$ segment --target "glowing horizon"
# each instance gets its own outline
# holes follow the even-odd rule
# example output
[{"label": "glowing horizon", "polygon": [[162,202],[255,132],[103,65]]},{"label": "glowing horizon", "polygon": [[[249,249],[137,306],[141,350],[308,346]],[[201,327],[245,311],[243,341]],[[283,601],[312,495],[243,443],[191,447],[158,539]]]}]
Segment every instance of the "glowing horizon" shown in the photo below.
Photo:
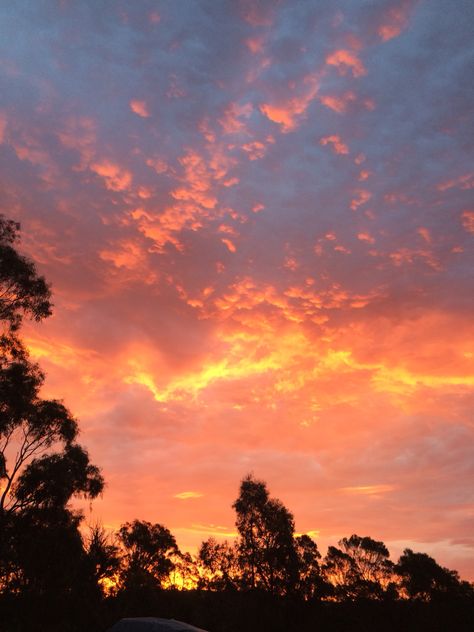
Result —
[{"label": "glowing horizon", "polygon": [[216,3],[192,0],[186,12],[169,0],[97,4],[50,0],[42,4],[14,3],[0,7],[1,51],[0,153],[2,164],[1,213],[22,223],[22,247],[53,286],[54,316],[23,331],[31,353],[47,374],[45,395],[61,398],[80,421],[81,441],[104,472],[107,488],[86,518],[114,527],[136,518],[165,524],[185,551],[208,537],[231,538],[235,533],[232,505],[241,479],[251,471],[294,513],[297,531],[315,533],[321,549],[354,532],[384,541],[395,558],[405,546],[434,556],[438,562],[474,581],[473,410],[474,363],[472,278],[474,218],[472,141],[468,134],[473,105],[468,86],[473,5],[463,0],[447,11],[441,0],[382,0],[370,6],[349,0],[299,3],[243,0]]}]

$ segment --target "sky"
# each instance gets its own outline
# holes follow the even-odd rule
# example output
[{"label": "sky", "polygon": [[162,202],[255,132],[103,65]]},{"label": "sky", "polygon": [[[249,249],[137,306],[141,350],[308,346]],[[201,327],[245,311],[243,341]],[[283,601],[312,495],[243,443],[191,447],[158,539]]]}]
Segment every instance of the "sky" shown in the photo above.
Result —
[{"label": "sky", "polygon": [[322,549],[353,533],[385,541],[395,559],[405,546],[428,554],[474,581],[473,266],[474,201],[473,48],[474,4],[469,0],[180,0],[70,0],[19,0],[0,4],[0,213],[22,222],[22,249],[52,284],[55,308],[52,318],[23,329],[31,353],[47,374],[43,396],[61,398],[80,421],[81,440],[106,478],[104,497],[84,507],[86,520],[113,528],[136,518],[166,525],[186,551],[209,537],[232,538],[235,533],[233,505],[241,479],[252,472],[294,513],[297,532],[313,534]]}]

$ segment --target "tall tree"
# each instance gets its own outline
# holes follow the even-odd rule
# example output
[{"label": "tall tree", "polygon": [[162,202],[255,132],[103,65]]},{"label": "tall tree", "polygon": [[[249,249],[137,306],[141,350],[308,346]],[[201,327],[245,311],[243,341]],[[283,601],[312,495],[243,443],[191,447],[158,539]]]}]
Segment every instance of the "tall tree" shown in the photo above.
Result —
[{"label": "tall tree", "polygon": [[40,392],[45,378],[39,367],[29,359],[28,353],[18,336],[24,317],[40,320],[51,314],[50,289],[44,278],[38,275],[33,262],[17,252],[20,225],[0,216],[0,320],[3,330],[0,336],[0,573],[0,589],[9,589],[10,578],[20,578],[24,585],[35,585],[33,571],[40,575],[40,555],[36,554],[34,559],[25,557],[25,551],[34,552],[27,544],[35,532],[43,543],[43,559],[49,559],[50,569],[61,550],[46,533],[44,539],[39,537],[42,527],[62,530],[63,541],[77,550],[80,539],[78,528],[80,516],[73,514],[68,505],[71,498],[77,494],[93,499],[103,490],[103,479],[98,468],[90,463],[86,450],[77,443],[78,424],[61,401],[42,399]]},{"label": "tall tree", "polygon": [[201,544],[198,554],[199,565],[202,570],[199,584],[202,588],[219,591],[224,590],[234,590],[238,588],[240,584],[240,573],[237,546],[231,545],[226,541],[220,544],[212,537]]},{"label": "tall tree", "polygon": [[424,601],[429,601],[457,597],[465,597],[474,598],[474,588],[467,582],[461,581],[457,572],[441,566],[430,556],[424,553],[418,553],[406,548],[394,568],[401,579],[401,587],[408,598]]},{"label": "tall tree", "polygon": [[87,564],[96,584],[99,585],[104,593],[109,593],[116,584],[117,580],[117,576],[120,566],[119,548],[112,538],[100,524],[95,524],[89,528],[89,532],[84,538],[84,547]]},{"label": "tall tree", "polygon": [[328,591],[328,587],[322,577],[320,563],[321,556],[316,543],[309,535],[303,534],[295,538],[295,545],[298,561],[298,581],[296,589],[297,594],[306,600],[324,597]]},{"label": "tall tree", "polygon": [[392,573],[393,565],[389,559],[389,551],[383,542],[374,540],[367,536],[363,537],[353,534],[348,538],[344,538],[339,541],[340,548],[329,546],[324,565],[325,576],[335,587],[337,595],[341,598],[348,598],[353,599],[362,597],[369,598],[380,598],[389,586]]},{"label": "tall tree", "polygon": [[135,520],[135,521],[123,524],[118,533],[118,536],[123,548],[122,585],[126,588],[163,587],[174,569],[175,565],[174,557],[179,556],[179,550],[174,537],[167,528],[159,524],[154,524],[144,521]]},{"label": "tall tree", "polygon": [[295,547],[294,536],[294,520],[292,515],[278,499],[270,498],[265,482],[254,479],[250,474],[242,481],[239,496],[233,505],[237,515],[236,524],[239,535],[238,546],[238,553],[244,588],[260,588],[273,594],[286,594],[292,592],[296,586],[298,574],[298,558]]}]

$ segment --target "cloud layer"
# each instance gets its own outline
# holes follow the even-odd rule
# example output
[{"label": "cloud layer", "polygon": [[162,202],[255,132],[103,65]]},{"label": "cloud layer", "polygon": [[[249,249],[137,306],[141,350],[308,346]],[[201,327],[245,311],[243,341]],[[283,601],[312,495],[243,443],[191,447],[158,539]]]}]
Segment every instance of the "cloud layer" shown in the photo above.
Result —
[{"label": "cloud layer", "polygon": [[231,506],[240,479],[252,470],[295,514],[298,531],[317,532],[323,546],[353,532],[385,540],[396,554],[405,546],[434,553],[439,561],[474,579],[473,498],[473,443],[472,247],[473,228],[472,91],[468,79],[472,62],[473,4],[465,0],[455,3],[384,0],[375,4],[347,1],[305,3],[191,0],[185,12],[177,2],[49,2],[4,4],[0,9],[0,158],[2,166],[1,212],[22,222],[23,246],[54,286],[56,309],[50,321],[27,330],[28,345],[48,374],[47,393],[64,399],[81,421],[82,438],[109,481],[105,494],[92,511],[111,527],[136,517],[162,522],[176,533],[183,547],[194,546],[210,534],[229,536],[234,530]]}]

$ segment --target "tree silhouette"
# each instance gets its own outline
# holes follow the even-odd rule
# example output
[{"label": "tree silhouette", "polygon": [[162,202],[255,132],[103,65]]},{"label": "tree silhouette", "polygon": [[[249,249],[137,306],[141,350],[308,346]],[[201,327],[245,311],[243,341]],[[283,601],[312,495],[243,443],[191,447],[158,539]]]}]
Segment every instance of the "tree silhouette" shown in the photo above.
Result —
[{"label": "tree silhouette", "polygon": [[398,562],[395,569],[401,579],[401,586],[409,598],[424,601],[437,600],[456,597],[474,597],[474,593],[472,585],[460,580],[458,573],[441,566],[431,557],[424,553],[416,553],[409,549],[405,549]]},{"label": "tree silhouette", "polygon": [[21,325],[24,315],[28,315],[36,320],[40,320],[51,315],[50,289],[44,278],[38,275],[34,263],[26,257],[19,254],[15,247],[19,240],[20,224],[0,215],[0,320],[3,324],[5,334],[5,328],[10,332],[17,331]]},{"label": "tree silhouette", "polygon": [[298,579],[298,560],[294,540],[294,523],[293,516],[279,500],[270,498],[265,482],[256,480],[250,474],[242,481],[239,496],[233,505],[237,515],[236,524],[239,535],[238,545],[238,554],[244,588],[260,588],[273,594],[286,594],[293,591]]},{"label": "tree silhouette", "polygon": [[238,588],[240,584],[240,572],[237,546],[231,545],[226,541],[220,544],[212,537],[201,544],[198,554],[198,560],[202,571],[200,579],[200,587],[210,590],[234,590]]},{"label": "tree silhouette", "polygon": [[304,599],[307,600],[324,597],[329,592],[329,587],[322,577],[320,562],[321,556],[316,543],[309,535],[303,534],[295,538],[295,546],[298,559],[298,580],[295,592]]},{"label": "tree silhouette", "polygon": [[324,564],[325,575],[335,587],[336,593],[339,597],[353,599],[362,597],[369,598],[381,598],[389,585],[393,567],[389,559],[389,552],[383,542],[377,541],[367,536],[363,537],[354,534],[348,538],[343,538],[339,543],[340,549],[330,545]]},{"label": "tree silhouette", "polygon": [[122,584],[124,588],[162,587],[175,567],[173,557],[180,554],[174,537],[167,528],[159,524],[151,524],[150,522],[135,520],[135,521],[123,524],[118,533],[118,537],[124,549],[122,572]]},{"label": "tree silhouette", "polygon": [[[78,431],[77,422],[60,401],[41,399],[40,392],[45,377],[36,364],[30,361],[27,351],[17,335],[25,315],[39,321],[51,314],[50,289],[44,279],[37,274],[34,263],[16,251],[19,234],[19,224],[0,217],[0,317],[3,329],[0,339],[0,570],[0,590],[10,590],[14,584],[28,587],[54,585],[52,581],[45,579],[48,569],[56,568],[57,581],[62,577],[67,581],[64,559],[61,567],[59,560],[64,553],[66,560],[82,560],[82,552],[75,555],[65,553],[70,545],[76,552],[83,551],[78,528],[81,516],[73,514],[68,505],[71,498],[77,494],[92,499],[103,490],[103,480],[98,468],[90,463],[87,451],[76,442]],[[34,532],[38,549],[28,544],[35,541]],[[56,536],[52,538],[47,534],[55,532]],[[69,572],[70,580],[74,573]]]},{"label": "tree silhouette", "polygon": [[88,566],[96,584],[100,585],[106,594],[109,590],[111,585],[116,583],[116,577],[120,567],[119,547],[114,542],[104,528],[99,524],[95,524],[89,528],[89,533],[84,538],[84,549]]}]

